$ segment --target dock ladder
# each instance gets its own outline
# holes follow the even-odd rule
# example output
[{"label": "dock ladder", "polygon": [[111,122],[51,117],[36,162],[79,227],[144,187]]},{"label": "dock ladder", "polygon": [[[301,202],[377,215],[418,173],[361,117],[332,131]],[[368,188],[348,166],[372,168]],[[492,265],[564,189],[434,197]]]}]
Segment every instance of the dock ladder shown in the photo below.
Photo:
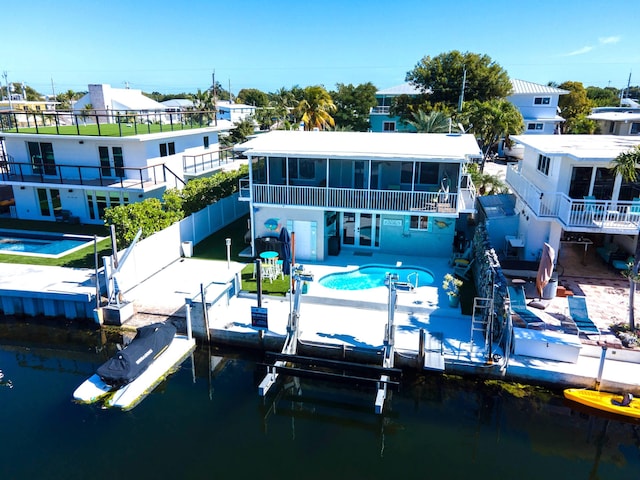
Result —
[{"label": "dock ladder", "polygon": [[474,299],[471,326],[470,342],[471,346],[470,350],[472,353],[476,332],[481,332],[484,337],[484,343],[483,347],[486,352],[489,340],[489,328],[488,328],[491,317],[493,303],[491,298],[475,297]]}]

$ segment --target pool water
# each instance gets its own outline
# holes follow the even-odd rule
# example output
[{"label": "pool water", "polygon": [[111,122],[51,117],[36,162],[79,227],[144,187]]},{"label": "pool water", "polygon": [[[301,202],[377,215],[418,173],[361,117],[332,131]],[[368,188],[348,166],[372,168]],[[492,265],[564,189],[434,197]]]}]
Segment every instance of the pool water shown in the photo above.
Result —
[{"label": "pool water", "polygon": [[44,256],[59,256],[70,253],[72,251],[83,247],[93,240],[92,237],[79,235],[61,235],[41,233],[32,233],[17,231],[10,231],[0,231],[0,254]]},{"label": "pool water", "polygon": [[386,273],[397,274],[399,282],[408,282],[417,287],[433,284],[434,278],[433,274],[425,269],[416,267],[367,266],[363,266],[354,271],[328,274],[319,280],[319,284],[327,288],[338,290],[362,290],[385,286]]}]

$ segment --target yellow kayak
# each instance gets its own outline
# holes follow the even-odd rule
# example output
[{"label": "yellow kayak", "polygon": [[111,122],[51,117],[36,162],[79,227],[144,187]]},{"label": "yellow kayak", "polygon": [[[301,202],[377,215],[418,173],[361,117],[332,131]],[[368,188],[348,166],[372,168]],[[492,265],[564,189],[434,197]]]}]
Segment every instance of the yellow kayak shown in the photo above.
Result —
[{"label": "yellow kayak", "polygon": [[564,394],[565,398],[583,405],[603,411],[635,418],[640,418],[640,399],[634,398],[629,394],[617,394],[585,389],[565,389]]}]

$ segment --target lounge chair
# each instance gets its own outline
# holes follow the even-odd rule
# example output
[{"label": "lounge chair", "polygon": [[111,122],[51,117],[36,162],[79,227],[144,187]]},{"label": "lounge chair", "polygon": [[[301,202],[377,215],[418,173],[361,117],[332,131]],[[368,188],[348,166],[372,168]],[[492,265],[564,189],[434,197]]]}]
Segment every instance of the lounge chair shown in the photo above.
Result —
[{"label": "lounge chair", "polygon": [[457,265],[466,265],[471,262],[472,250],[472,245],[470,244],[462,253],[454,252],[448,264],[452,266]]},{"label": "lounge chair", "polygon": [[469,278],[469,273],[474,262],[474,258],[466,264],[454,264],[453,268],[454,274],[463,279],[468,280]]},{"label": "lounge chair", "polygon": [[527,328],[544,329],[545,325],[544,321],[534,313],[527,308],[524,286],[508,286],[511,311],[519,316],[522,321],[526,324]]},{"label": "lounge chair", "polygon": [[569,315],[576,325],[579,333],[592,334],[600,334],[601,332],[595,324],[589,317],[586,302],[586,298],[582,296],[570,296],[567,297],[569,309]]}]

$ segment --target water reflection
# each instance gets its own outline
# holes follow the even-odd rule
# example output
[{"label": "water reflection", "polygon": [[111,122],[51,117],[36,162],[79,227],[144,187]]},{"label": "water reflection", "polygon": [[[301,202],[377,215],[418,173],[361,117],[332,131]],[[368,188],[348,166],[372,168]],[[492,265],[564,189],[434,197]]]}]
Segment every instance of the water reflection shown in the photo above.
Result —
[{"label": "water reflection", "polygon": [[593,416],[566,403],[559,394],[536,388],[535,394],[520,399],[500,386],[477,380],[405,373],[401,389],[390,396],[383,415],[374,414],[375,390],[369,385],[340,384],[285,377],[267,398],[258,396],[258,385],[266,371],[264,359],[254,352],[227,351],[199,346],[194,355],[132,411],[103,410],[96,406],[76,405],[71,400],[72,391],[114,353],[117,343],[126,340],[110,332],[37,325],[16,328],[0,321],[0,369],[13,381],[14,389],[0,388],[0,419],[3,457],[13,459],[2,464],[2,478],[113,478],[137,476],[141,478],[347,478],[439,478],[507,478],[636,479],[640,466],[640,441],[638,424]]}]

